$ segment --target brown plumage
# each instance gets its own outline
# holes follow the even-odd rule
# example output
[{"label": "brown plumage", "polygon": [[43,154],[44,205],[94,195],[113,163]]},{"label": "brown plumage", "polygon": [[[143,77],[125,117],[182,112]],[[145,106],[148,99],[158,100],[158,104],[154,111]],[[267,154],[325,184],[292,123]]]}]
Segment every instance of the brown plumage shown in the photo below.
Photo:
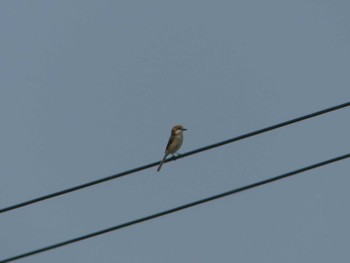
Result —
[{"label": "brown plumage", "polygon": [[182,144],[183,140],[183,131],[187,130],[181,125],[176,125],[172,128],[171,133],[171,135],[168,142],[163,159],[162,160],[158,167],[157,171],[159,172],[166,158],[169,154],[173,154],[177,151],[178,151]]}]

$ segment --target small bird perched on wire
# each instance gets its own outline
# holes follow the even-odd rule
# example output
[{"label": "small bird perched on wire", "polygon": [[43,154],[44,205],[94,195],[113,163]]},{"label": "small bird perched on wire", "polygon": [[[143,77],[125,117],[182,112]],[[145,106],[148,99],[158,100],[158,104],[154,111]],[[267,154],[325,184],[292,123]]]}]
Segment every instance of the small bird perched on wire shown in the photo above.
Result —
[{"label": "small bird perched on wire", "polygon": [[163,159],[159,165],[157,171],[159,172],[166,158],[169,154],[172,154],[175,158],[174,154],[178,151],[182,144],[183,140],[183,131],[188,130],[181,125],[176,125],[172,128],[171,133],[171,135],[168,142]]}]

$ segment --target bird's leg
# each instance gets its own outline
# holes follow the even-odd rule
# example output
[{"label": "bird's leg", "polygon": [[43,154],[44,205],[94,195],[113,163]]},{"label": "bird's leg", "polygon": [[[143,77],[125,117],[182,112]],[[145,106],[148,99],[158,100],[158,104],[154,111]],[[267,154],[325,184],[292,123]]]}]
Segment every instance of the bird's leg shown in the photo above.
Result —
[{"label": "bird's leg", "polygon": [[178,153],[172,153],[172,155],[175,161],[176,161],[177,157],[181,155]]}]

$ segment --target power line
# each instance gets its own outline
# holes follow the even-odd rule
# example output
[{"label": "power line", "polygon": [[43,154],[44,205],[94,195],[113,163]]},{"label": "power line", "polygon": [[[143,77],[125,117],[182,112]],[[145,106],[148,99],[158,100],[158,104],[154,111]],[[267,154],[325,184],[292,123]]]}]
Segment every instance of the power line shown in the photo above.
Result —
[{"label": "power line", "polygon": [[103,234],[147,221],[170,214],[192,207],[215,200],[221,198],[251,189],[260,186],[280,180],[310,170],[333,163],[350,157],[350,153],[340,156],[308,166],[299,169],[274,177],[254,183],[238,188],[215,195],[202,199],[183,205],[167,210],[147,216],[134,220],[118,225],[105,229],[88,234],[82,236],[58,243],[35,250],[2,260],[0,262],[1,263],[9,262],[44,252],[50,250],[64,246]]},{"label": "power line", "polygon": [[[270,131],[299,122],[321,115],[344,108],[350,106],[350,102],[348,102],[332,107],[328,108],[309,114],[293,119],[274,125],[264,128],[248,133],[223,141],[213,144],[194,150],[188,152],[181,155],[176,158],[177,159],[183,158],[197,153],[208,150],[241,140],[261,134]],[[26,206],[55,197],[79,190],[98,184],[125,176],[134,173],[159,165],[160,161],[152,163],[129,170],[120,173],[96,180],[59,191],[36,198],[23,202],[0,209],[0,214],[6,212]],[[169,162],[175,160],[173,157],[166,160],[165,162]]]}]

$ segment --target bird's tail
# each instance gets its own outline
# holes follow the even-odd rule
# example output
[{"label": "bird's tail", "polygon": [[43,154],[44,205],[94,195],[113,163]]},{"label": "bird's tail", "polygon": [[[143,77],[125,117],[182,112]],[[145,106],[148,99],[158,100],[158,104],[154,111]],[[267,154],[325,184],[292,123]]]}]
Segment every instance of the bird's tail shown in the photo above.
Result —
[{"label": "bird's tail", "polygon": [[157,172],[159,172],[168,154],[165,154],[162,160],[157,169]]}]

